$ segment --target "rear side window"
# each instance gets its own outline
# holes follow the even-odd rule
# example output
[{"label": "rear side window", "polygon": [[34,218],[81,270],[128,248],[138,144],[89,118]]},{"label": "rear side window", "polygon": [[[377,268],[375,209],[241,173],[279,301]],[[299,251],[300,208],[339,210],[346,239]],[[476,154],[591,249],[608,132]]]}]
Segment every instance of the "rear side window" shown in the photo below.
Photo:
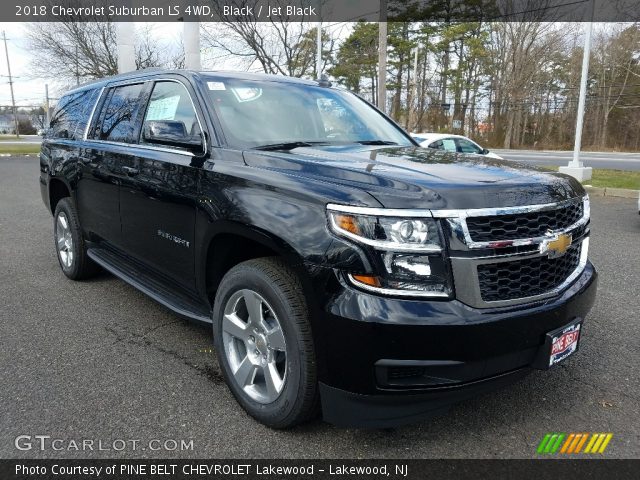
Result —
[{"label": "rear side window", "polygon": [[130,143],[135,143],[135,122],[141,101],[141,93],[143,89],[143,84],[136,84],[116,87],[109,90],[98,122],[94,130],[93,138],[101,140]]},{"label": "rear side window", "polygon": [[82,138],[89,119],[89,116],[97,99],[98,89],[92,89],[63,96],[60,100],[50,123],[47,136],[51,138],[76,139]]}]

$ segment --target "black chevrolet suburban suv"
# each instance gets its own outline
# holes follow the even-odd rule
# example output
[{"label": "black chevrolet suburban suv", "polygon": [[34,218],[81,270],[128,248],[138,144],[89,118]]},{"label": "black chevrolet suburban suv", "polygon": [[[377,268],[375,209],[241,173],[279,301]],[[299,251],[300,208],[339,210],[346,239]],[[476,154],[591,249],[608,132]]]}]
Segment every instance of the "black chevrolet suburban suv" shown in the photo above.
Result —
[{"label": "black chevrolet suburban suv", "polygon": [[75,280],[88,278],[102,267],[184,317],[212,324],[215,350],[225,380],[241,407],[262,423],[277,428],[293,426],[321,412],[326,420],[340,425],[383,427],[414,421],[445,410],[453,403],[516,380],[535,368],[546,369],[577,351],[583,321],[594,301],[598,274],[588,259],[590,210],[588,196],[575,179],[506,162],[420,148],[404,130],[366,101],[329,83],[274,76],[214,72],[142,71],[105,79],[75,89],[61,98],[41,148],[40,171],[41,196],[53,216],[55,249],[64,275]]}]

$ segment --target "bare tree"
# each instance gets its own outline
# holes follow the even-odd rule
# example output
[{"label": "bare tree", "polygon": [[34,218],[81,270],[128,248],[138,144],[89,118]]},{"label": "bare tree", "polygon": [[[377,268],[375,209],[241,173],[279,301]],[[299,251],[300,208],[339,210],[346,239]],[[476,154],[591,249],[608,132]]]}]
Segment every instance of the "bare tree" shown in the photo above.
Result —
[{"label": "bare tree", "polygon": [[[221,58],[236,60],[246,69],[258,68],[266,73],[300,77],[314,75],[315,65],[315,41],[312,34],[316,32],[312,23],[301,21],[289,21],[293,19],[283,14],[264,22],[245,20],[249,17],[239,17],[233,21],[218,22],[211,24],[203,24],[203,43],[222,53]],[[322,43],[323,57],[323,69],[325,71],[333,54],[334,45],[327,35],[323,35]],[[285,12],[288,5],[295,5],[298,0],[275,0],[270,3],[271,8],[281,8],[281,12]],[[245,0],[229,0],[224,3],[241,8],[252,3]]]},{"label": "bare tree", "polygon": [[[54,23],[31,23],[28,27],[28,36],[31,49],[34,55],[33,69],[36,74],[70,80],[86,80],[118,74],[117,60],[116,28],[113,22],[96,21],[90,22],[77,22],[70,17]],[[184,56],[183,49],[168,48],[152,36],[150,28],[145,28],[137,34],[135,64],[138,69],[156,67],[182,68],[184,64]]]}]

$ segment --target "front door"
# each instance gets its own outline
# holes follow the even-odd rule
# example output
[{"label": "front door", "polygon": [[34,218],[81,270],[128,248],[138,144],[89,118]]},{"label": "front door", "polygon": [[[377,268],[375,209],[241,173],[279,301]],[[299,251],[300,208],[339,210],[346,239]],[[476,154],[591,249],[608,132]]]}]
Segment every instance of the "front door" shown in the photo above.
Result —
[{"label": "front door", "polygon": [[155,81],[142,122],[142,130],[152,122],[156,127],[160,125],[171,126],[177,145],[154,143],[141,134],[129,164],[122,166],[125,176],[120,187],[120,214],[123,237],[127,251],[149,266],[189,289],[195,289],[194,258],[194,233],[200,168],[192,165],[194,155],[189,149],[178,146],[182,135],[185,141],[202,141],[201,124],[196,113],[190,92],[184,84],[176,80]]}]

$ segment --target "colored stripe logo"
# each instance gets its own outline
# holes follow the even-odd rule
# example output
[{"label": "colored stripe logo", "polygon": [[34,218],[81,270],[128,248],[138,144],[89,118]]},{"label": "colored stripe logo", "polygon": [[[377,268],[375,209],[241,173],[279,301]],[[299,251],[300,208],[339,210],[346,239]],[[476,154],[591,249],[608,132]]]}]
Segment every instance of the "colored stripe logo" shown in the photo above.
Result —
[{"label": "colored stripe logo", "polygon": [[538,446],[537,451],[538,454],[577,454],[581,453],[586,454],[603,454],[612,438],[614,434],[610,433],[547,433]]}]

